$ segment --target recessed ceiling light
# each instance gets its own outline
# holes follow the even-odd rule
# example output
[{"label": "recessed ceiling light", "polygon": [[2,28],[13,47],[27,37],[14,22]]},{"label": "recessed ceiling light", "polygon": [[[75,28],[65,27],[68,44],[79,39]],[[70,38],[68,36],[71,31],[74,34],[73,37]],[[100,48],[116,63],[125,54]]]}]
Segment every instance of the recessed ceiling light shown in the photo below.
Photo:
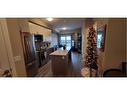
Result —
[{"label": "recessed ceiling light", "polygon": [[51,22],[53,19],[52,17],[48,17],[48,18],[45,19],[49,21]]},{"label": "recessed ceiling light", "polygon": [[68,28],[64,27],[61,29],[65,30]]}]

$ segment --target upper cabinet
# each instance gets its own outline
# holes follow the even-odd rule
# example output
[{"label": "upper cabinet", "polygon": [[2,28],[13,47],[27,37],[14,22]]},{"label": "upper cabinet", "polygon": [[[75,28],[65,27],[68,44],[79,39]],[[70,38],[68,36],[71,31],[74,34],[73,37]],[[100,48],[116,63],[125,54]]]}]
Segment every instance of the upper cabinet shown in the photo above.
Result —
[{"label": "upper cabinet", "polygon": [[32,23],[30,21],[29,23],[30,33],[33,34],[39,34],[43,35],[43,39],[44,41],[48,41],[51,42],[51,30],[40,26]]},{"label": "upper cabinet", "polygon": [[43,35],[43,41],[46,41],[51,42],[52,40],[51,35],[52,37],[52,30],[51,30],[47,28],[44,28],[47,26],[44,27],[37,25],[28,21],[28,19],[26,19],[20,18],[22,19],[17,19],[17,22],[19,27],[19,31],[24,32],[28,32],[32,34],[38,34]]}]

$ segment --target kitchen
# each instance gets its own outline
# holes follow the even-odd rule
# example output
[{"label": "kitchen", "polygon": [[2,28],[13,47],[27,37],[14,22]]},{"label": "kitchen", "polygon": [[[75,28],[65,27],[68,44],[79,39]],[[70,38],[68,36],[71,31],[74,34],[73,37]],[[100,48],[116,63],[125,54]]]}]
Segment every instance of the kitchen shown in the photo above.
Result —
[{"label": "kitchen", "polygon": [[[121,50],[125,50],[124,46],[125,44],[124,43],[122,48],[120,43],[125,41],[125,37],[123,37],[125,32],[125,19],[110,19],[112,18],[106,19],[108,18],[101,19],[95,18],[97,19],[83,18],[54,18],[51,22],[51,17],[49,21],[45,18],[1,18],[0,21],[0,45],[1,43],[0,52],[0,76],[17,77],[44,77],[61,76],[59,77],[68,76],[70,77],[75,76],[86,76],[84,75],[88,72],[88,68],[86,72],[86,70],[83,65],[84,65],[86,59],[85,59],[87,48],[88,43],[87,43],[89,36],[88,38],[88,33],[91,33],[87,30],[92,29],[95,33],[97,30],[97,39],[93,39],[98,41],[97,42],[97,49],[98,51],[94,53],[98,53],[97,65],[91,67],[95,69],[99,68],[97,72],[101,76],[103,76],[103,73],[107,71],[106,70],[112,67],[121,69],[120,65],[123,59],[119,56],[121,56],[125,57],[125,51],[120,51],[120,55],[115,56],[114,53],[110,53],[112,51],[106,52],[104,50],[104,46],[105,50],[109,49],[105,46],[109,45],[111,41],[113,41],[121,39],[121,42],[117,44],[117,46],[115,46],[116,44],[114,44],[110,47],[114,46],[114,50],[117,47]],[[114,60],[111,67],[109,63],[111,63],[110,57],[116,57],[120,59],[118,61]],[[111,36],[107,33],[113,33],[113,35],[116,35],[114,31],[115,31],[119,32],[117,36],[112,36],[116,40],[110,40]],[[113,28],[117,26],[117,25],[121,26],[120,30]],[[112,56],[106,56],[102,55],[105,53],[110,55],[112,54]],[[110,39],[109,42],[104,38]],[[97,28],[95,29],[91,28],[93,27]],[[122,33],[118,31],[122,31],[123,35]],[[121,34],[123,36],[118,36]],[[103,59],[108,58],[105,60]],[[105,27],[107,26],[108,28]],[[112,31],[110,32],[107,31]]]},{"label": "kitchen", "polygon": [[[32,1],[24,0],[1,0],[0,13],[0,83],[1,95],[11,95],[9,94],[17,95],[17,93],[31,95],[42,94],[59,95],[62,91],[62,94],[74,94],[72,95],[80,94],[78,95],[87,94],[98,95],[102,92],[110,94],[118,94],[126,93],[126,84],[125,79],[127,82],[125,75],[127,76],[127,55],[127,13],[126,0],[122,1],[108,0],[101,2],[101,0],[72,0],[62,0],[30,0]],[[95,40],[97,40],[97,49],[99,52],[97,63],[98,67],[97,77],[91,75],[90,69],[86,69],[85,65],[89,64],[88,68],[93,62],[86,62],[88,58],[92,59],[90,55],[86,60],[89,50],[88,44],[89,30],[93,26],[97,32]],[[113,69],[119,71],[112,79],[112,73]],[[90,49],[92,56],[95,53],[97,53]],[[119,77],[118,78],[119,74],[124,75],[123,77]],[[125,65],[121,67],[123,61]],[[96,87],[92,89],[93,85]],[[46,18],[48,17],[54,17],[52,18]],[[93,60],[95,62],[97,60]],[[122,69],[124,66],[124,70]],[[105,79],[105,75],[107,76]]]},{"label": "kitchen", "polygon": [[[50,71],[50,75],[48,75],[48,77],[53,76],[67,76],[68,69],[70,68],[69,65],[71,62],[71,52],[72,50],[81,54],[82,41],[81,40],[81,32],[82,20],[84,19],[71,19],[63,18],[55,19],[54,22],[49,20],[49,21],[43,18],[39,19],[33,18],[35,19],[28,19],[28,21],[29,29],[30,33],[26,33],[21,30],[20,33],[21,31],[22,38],[21,36],[23,46],[23,50],[24,54],[25,64],[27,75],[27,76],[31,77],[36,76],[45,76],[47,75],[43,73],[46,72],[48,73],[48,70],[51,69]],[[51,27],[46,26],[46,24],[44,26],[44,23],[48,23],[48,25]],[[46,67],[47,64],[51,63],[49,64],[52,64]]]}]

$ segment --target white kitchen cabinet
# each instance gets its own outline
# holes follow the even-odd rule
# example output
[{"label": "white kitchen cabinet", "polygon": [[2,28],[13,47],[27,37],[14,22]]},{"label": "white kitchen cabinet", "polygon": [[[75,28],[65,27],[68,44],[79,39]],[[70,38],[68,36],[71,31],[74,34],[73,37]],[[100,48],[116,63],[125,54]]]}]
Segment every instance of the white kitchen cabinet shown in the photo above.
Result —
[{"label": "white kitchen cabinet", "polygon": [[43,35],[43,39],[44,41],[48,41],[51,42],[51,30],[37,25],[32,23],[29,23],[30,33],[33,34],[38,34]]}]

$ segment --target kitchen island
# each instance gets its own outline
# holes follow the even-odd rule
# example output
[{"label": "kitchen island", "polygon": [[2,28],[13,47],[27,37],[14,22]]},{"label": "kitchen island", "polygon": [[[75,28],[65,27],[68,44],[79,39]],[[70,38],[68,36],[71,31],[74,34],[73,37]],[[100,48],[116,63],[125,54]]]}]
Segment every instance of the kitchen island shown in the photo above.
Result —
[{"label": "kitchen island", "polygon": [[53,76],[57,76],[55,77],[60,76],[62,76],[60,77],[66,76],[68,67],[69,56],[69,52],[70,48],[68,48],[65,50],[64,50],[61,48],[59,48],[59,49],[50,54],[51,58],[52,66]]}]

